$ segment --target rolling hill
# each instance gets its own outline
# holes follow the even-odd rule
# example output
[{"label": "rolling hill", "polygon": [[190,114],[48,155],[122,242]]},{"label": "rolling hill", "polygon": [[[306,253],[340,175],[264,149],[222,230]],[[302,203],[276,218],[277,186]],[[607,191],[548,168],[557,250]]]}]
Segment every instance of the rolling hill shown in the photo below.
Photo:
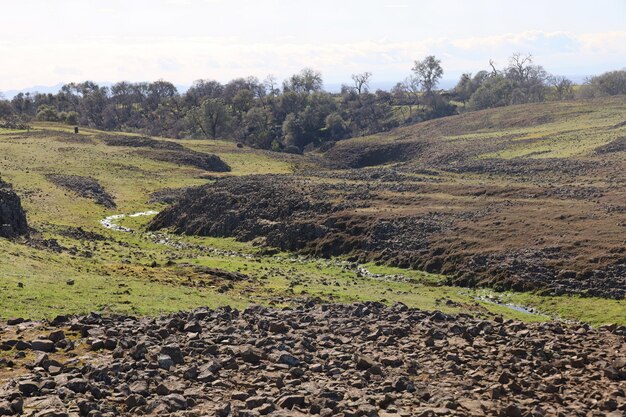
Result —
[{"label": "rolling hill", "polygon": [[[78,314],[92,310],[149,314],[205,305],[241,306],[256,302],[284,305],[301,296],[340,300],[401,301],[415,307],[490,314],[499,313],[535,321],[546,317],[512,310],[506,304],[524,305],[550,316],[560,316],[594,323],[623,322],[624,300],[624,148],[626,103],[623,96],[604,99],[527,105],[475,112],[401,128],[387,134],[342,141],[323,153],[288,155],[243,148],[221,141],[172,140],[84,129],[77,136],[58,124],[38,124],[30,131],[0,130],[0,174],[21,198],[31,229],[28,239],[0,240],[1,316],[52,317],[60,307]],[[219,161],[217,168],[205,161]]]},{"label": "rolling hill", "polygon": [[38,124],[29,131],[0,129],[0,218],[5,237],[0,237],[0,318],[7,321],[0,326],[0,415],[52,416],[183,415],[295,416],[314,415],[399,417],[449,415],[622,415],[624,410],[626,310],[625,258],[626,100],[620,98],[532,105],[482,111],[401,128],[388,134],[343,141],[324,152],[290,155],[259,151],[223,141],[174,140],[84,129],[74,135],[66,125]]}]

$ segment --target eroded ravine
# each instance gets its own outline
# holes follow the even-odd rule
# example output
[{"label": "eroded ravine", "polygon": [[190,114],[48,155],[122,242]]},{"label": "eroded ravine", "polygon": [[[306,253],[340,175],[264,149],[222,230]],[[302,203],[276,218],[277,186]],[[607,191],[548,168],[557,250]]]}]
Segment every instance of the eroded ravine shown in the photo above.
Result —
[{"label": "eroded ravine", "polygon": [[[335,266],[354,273],[358,276],[364,278],[392,282],[409,282],[414,279],[401,274],[377,274],[372,272],[363,265],[353,262],[335,259],[314,259],[321,266]],[[127,217],[131,218],[156,215],[160,212],[153,210],[128,214],[117,214],[109,216],[101,220],[99,224],[108,229],[125,233],[132,233],[137,231],[128,227],[119,225],[116,221]],[[535,316],[545,316],[555,320],[559,318],[549,316],[530,307],[501,302],[500,300],[483,296],[469,296],[476,301],[503,307],[515,312]],[[148,232],[141,235],[156,244],[166,245],[178,249],[188,248],[190,245],[174,238],[169,234],[161,232]],[[194,245],[195,248],[201,248],[203,252],[213,255],[229,257],[236,257],[250,260],[259,256],[242,252],[220,249],[204,245]],[[285,257],[278,255],[270,255],[273,259],[284,262],[297,263],[311,262],[311,258],[302,256],[292,257]]]}]

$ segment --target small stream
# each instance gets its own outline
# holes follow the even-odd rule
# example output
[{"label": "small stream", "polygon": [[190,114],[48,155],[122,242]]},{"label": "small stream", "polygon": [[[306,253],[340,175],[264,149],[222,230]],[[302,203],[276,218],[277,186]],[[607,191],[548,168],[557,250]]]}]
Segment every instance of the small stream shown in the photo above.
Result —
[{"label": "small stream", "polygon": [[503,302],[496,298],[485,296],[475,296],[474,299],[482,302],[507,308],[511,310],[525,314],[534,315],[544,315],[540,312],[539,312],[532,308],[517,305]]},{"label": "small stream", "polygon": [[[318,262],[329,265],[337,266],[355,273],[360,277],[378,280],[401,282],[406,282],[412,279],[400,274],[393,275],[377,274],[373,273],[363,266],[356,263],[335,259],[319,259]],[[117,224],[117,221],[126,217],[135,217],[157,215],[159,211],[149,210],[130,214],[118,214],[109,216],[101,220],[99,224],[108,229],[126,233],[131,233],[136,230]],[[520,313],[532,315],[544,315],[541,313],[531,308],[503,302],[496,298],[485,296],[472,296],[475,300],[507,308]],[[199,245],[191,245],[172,239],[169,235],[162,233],[147,233],[146,235],[152,242],[180,249],[193,246],[199,249]],[[227,250],[223,250],[205,246],[201,246],[205,251],[215,255],[234,257],[242,257],[246,259],[254,259],[256,255],[248,254]],[[299,256],[287,258],[275,255],[274,259],[295,263],[311,262],[311,258]]]},{"label": "small stream", "polygon": [[132,229],[119,225],[115,222],[118,220],[127,217],[136,217],[154,215],[158,214],[159,212],[151,210],[150,211],[140,212],[127,215],[125,214],[118,214],[109,216],[99,222],[105,228],[121,232],[129,233],[134,231]]},{"label": "small stream", "polygon": [[[254,259],[258,255],[249,254],[227,250],[223,250],[206,246],[194,245],[190,245],[173,239],[168,234],[156,232],[145,233],[146,237],[154,243],[169,246],[177,249],[192,248],[201,249],[214,255],[233,257],[241,257],[247,259]],[[363,266],[356,263],[335,259],[319,259],[318,262],[327,266],[337,266],[355,273],[360,277],[364,277],[372,279],[400,281],[407,281],[411,279],[400,274],[392,275],[377,274],[373,273]],[[131,233],[136,231],[132,229],[118,224],[117,221],[126,217],[135,217],[155,215],[159,213],[158,211],[150,210],[143,212],[139,212],[131,214],[118,214],[109,216],[99,222],[101,225],[108,229],[126,233]],[[311,262],[310,258],[301,256],[295,257],[283,257],[275,254],[272,258],[282,261],[296,263]]]}]

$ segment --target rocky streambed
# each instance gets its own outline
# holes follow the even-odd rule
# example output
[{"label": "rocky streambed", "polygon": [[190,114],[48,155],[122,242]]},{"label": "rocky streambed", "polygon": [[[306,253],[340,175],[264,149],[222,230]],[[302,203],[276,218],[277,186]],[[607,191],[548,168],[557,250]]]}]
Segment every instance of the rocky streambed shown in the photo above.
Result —
[{"label": "rocky streambed", "polygon": [[4,378],[0,390],[0,415],[55,416],[95,416],[166,415],[189,416],[425,416],[449,415],[468,416],[622,416],[626,410],[626,328],[613,326],[593,330],[586,326],[557,323],[529,324],[504,320],[485,321],[465,315],[454,316],[411,309],[399,303],[391,307],[376,303],[354,304],[320,304],[313,301],[288,309],[273,309],[255,306],[242,311],[225,308],[214,310],[200,309],[152,318],[90,316],[60,317],[49,323],[23,323],[16,319],[0,329],[0,377]]},{"label": "rocky streambed", "polygon": [[147,211],[134,213],[132,214],[117,214],[109,216],[101,220],[100,223],[105,228],[121,232],[126,232],[128,233],[133,231],[133,229],[120,225],[116,222],[126,217],[132,217],[149,216],[158,214],[158,211],[149,210]]}]

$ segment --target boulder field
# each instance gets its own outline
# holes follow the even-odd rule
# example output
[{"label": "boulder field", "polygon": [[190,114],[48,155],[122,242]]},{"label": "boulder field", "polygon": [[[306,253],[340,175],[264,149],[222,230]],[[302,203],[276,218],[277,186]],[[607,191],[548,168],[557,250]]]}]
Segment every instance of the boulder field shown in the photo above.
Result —
[{"label": "boulder field", "polygon": [[30,322],[15,318],[0,329],[0,377],[0,415],[51,416],[119,416],[142,415],[210,416],[334,416],[339,417],[468,416],[622,416],[626,410],[626,328],[614,326],[599,328],[555,322],[531,324],[499,319],[488,321],[465,315],[456,316],[411,309],[400,303],[390,307],[379,303],[343,304],[321,304],[311,300],[286,309],[252,306],[242,311],[225,308],[213,310],[204,308],[157,317],[103,316],[58,317],[50,322]]}]

